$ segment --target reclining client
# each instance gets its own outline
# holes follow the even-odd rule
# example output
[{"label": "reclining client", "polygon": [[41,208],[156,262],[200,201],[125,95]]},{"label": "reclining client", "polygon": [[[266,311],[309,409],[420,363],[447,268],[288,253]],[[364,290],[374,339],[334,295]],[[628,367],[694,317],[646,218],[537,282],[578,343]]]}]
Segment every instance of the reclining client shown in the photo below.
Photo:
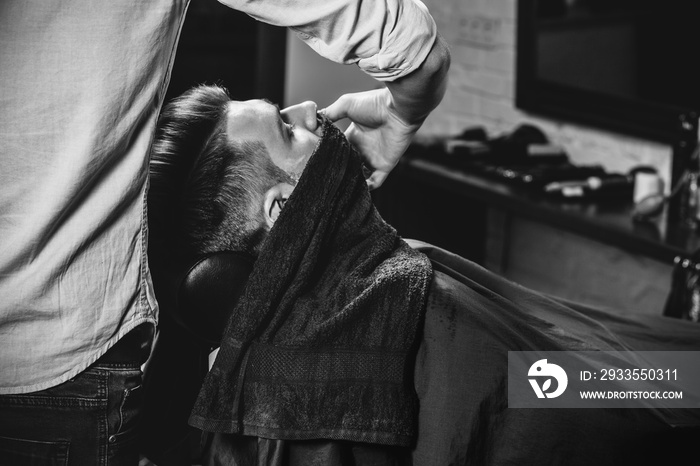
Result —
[{"label": "reclining client", "polygon": [[664,459],[681,446],[678,425],[700,426],[697,410],[670,413],[661,409],[508,409],[507,394],[508,351],[555,351],[700,350],[700,328],[679,322],[641,322],[545,296],[512,283],[464,259],[424,243],[403,241],[375,210],[364,179],[362,160],[335,126],[318,114],[311,101],[282,110],[265,100],[232,101],[222,87],[200,85],[171,102],[162,113],[152,151],[149,207],[156,242],[165,238],[168,252],[194,258],[220,251],[243,251],[255,260],[242,296],[230,313],[216,360],[203,383],[189,420],[192,426],[211,433],[204,463],[241,465],[298,464],[412,464],[419,465],[482,464],[643,464]]}]

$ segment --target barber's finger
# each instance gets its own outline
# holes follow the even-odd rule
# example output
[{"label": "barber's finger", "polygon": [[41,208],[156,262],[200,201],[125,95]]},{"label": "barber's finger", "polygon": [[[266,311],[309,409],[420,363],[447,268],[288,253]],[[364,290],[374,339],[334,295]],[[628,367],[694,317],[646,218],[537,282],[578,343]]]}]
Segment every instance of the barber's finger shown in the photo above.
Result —
[{"label": "barber's finger", "polygon": [[369,190],[373,190],[379,188],[383,184],[387,177],[389,173],[382,171],[378,171],[374,171],[370,177],[365,180],[368,186]]}]

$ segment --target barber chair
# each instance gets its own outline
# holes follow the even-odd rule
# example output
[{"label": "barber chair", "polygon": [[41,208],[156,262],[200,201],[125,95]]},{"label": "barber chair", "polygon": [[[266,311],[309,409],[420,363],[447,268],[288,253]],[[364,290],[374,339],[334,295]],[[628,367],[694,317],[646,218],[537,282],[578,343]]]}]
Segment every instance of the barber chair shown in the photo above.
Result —
[{"label": "barber chair", "polygon": [[[142,440],[142,453],[159,466],[191,466],[201,460],[203,439],[200,431],[188,426],[187,421],[208,369],[208,356],[212,349],[218,346],[229,315],[243,291],[253,266],[252,258],[239,253],[221,252],[189,261],[162,263],[152,267],[155,290],[161,309],[159,331],[152,355],[145,372],[145,401]],[[483,453],[480,449],[509,452],[518,455],[540,437],[551,439],[554,446],[561,440],[563,447],[547,463],[556,462],[577,451],[578,443],[595,446],[590,458],[618,458],[623,454],[642,460],[637,464],[697,464],[686,459],[693,458],[693,441],[698,435],[697,427],[667,429],[656,433],[650,426],[647,432],[635,424],[627,425],[623,415],[635,415],[637,410],[607,411],[586,410],[575,412],[576,426],[582,427],[580,441],[569,442],[570,420],[567,410],[540,410],[542,415],[514,413],[508,420],[509,436],[522,432],[522,440],[501,445],[499,437],[488,437],[493,421],[504,422],[503,412],[493,417],[483,416],[483,425],[478,430],[466,422],[453,430],[437,420],[453,402],[463,402],[462,394],[476,396],[470,391],[452,390],[444,393],[441,384],[430,384],[429,380],[440,380],[440,365],[435,363],[437,356],[430,360],[426,359],[421,374],[429,381],[422,381],[424,401],[428,408],[421,421],[438,428],[423,431],[422,456],[438,442],[457,452],[464,451],[478,456]],[[613,421],[624,428],[618,439],[601,444],[596,436],[598,422],[605,424]],[[503,394],[499,392],[485,392],[478,404],[486,409],[493,400],[500,400]],[[462,379],[462,387],[480,383],[478,375]],[[672,326],[667,333],[681,339],[684,327]],[[657,319],[648,327],[662,329]],[[691,332],[685,335],[693,341],[698,332]],[[644,418],[644,422],[657,423],[654,419]],[[646,446],[637,452],[637,445]],[[466,345],[465,352],[474,349]],[[446,322],[442,331],[448,331]],[[675,323],[671,318],[667,325]]]},{"label": "barber chair", "polygon": [[208,356],[213,348],[218,347],[230,313],[242,293],[253,266],[253,259],[245,253],[225,251],[207,255],[191,261],[163,260],[152,260],[151,268],[156,296],[160,307],[159,329],[152,354],[144,371],[145,398],[142,424],[141,453],[160,466],[191,465],[200,453],[200,432],[188,426],[187,421],[208,369]]}]

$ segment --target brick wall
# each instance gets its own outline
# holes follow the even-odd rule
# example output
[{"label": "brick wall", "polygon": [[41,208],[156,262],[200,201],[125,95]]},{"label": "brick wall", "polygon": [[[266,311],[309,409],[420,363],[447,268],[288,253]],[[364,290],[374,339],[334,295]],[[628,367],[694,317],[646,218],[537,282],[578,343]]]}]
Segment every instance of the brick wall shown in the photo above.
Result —
[{"label": "brick wall", "polygon": [[539,126],[554,143],[564,147],[575,163],[587,164],[600,163],[610,171],[625,172],[634,165],[649,164],[656,167],[668,183],[670,175],[671,151],[669,146],[528,114],[514,106],[516,42],[516,0],[423,0],[430,10],[443,36],[450,45],[452,60],[451,74],[447,95],[437,111],[430,116],[420,132],[425,135],[455,134],[469,126],[484,126],[491,135],[512,130],[517,124],[527,122]]}]

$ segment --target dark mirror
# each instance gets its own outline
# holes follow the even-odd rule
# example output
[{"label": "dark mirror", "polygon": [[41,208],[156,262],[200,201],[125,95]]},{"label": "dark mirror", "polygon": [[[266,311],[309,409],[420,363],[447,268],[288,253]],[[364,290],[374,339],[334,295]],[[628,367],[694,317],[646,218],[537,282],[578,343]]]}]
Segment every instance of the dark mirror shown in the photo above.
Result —
[{"label": "dark mirror", "polygon": [[698,118],[687,116],[700,108],[700,67],[695,61],[700,2],[693,0],[533,0],[518,0],[518,51],[516,105],[521,109],[570,121],[577,122],[661,142],[678,143],[681,118],[687,118],[693,127],[686,130],[695,130]]}]

